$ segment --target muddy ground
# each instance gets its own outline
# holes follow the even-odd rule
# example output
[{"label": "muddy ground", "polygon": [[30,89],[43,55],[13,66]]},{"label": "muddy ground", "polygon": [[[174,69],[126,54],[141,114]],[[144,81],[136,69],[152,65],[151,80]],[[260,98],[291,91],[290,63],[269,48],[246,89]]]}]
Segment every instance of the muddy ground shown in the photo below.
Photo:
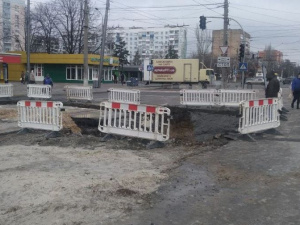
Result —
[{"label": "muddy ground", "polygon": [[[104,135],[97,130],[98,121],[93,119],[77,118],[71,118],[69,111],[64,113],[64,128],[56,138],[48,138],[49,132],[34,130],[18,133],[14,132],[0,136],[0,177],[1,181],[0,192],[0,224],[22,224],[26,225],[41,224],[73,225],[82,224],[117,224],[132,212],[153,207],[156,196],[156,192],[163,183],[168,182],[173,170],[181,165],[184,160],[197,155],[216,150],[220,146],[225,144],[229,141],[222,137],[222,133],[219,129],[212,132],[205,129],[201,132],[194,132],[195,117],[202,118],[207,112],[198,113],[192,110],[188,113],[183,109],[173,109],[175,113],[172,120],[171,139],[160,148],[148,149],[149,141],[118,136],[112,136],[103,139]],[[0,123],[16,121],[17,114],[14,108],[0,110]],[[203,119],[197,120],[203,124]],[[235,118],[234,114],[229,116]]]}]

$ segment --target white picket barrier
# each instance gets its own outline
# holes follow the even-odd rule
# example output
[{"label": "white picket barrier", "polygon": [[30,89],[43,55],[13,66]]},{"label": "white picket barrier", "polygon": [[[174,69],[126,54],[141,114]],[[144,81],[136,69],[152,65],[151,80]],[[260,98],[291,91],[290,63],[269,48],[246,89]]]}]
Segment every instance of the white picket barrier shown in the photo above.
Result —
[{"label": "white picket barrier", "polygon": [[28,84],[27,87],[27,96],[33,98],[51,98],[52,96],[52,89],[51,85],[44,85],[32,84]]},{"label": "white picket barrier", "polygon": [[255,90],[230,90],[220,89],[222,90],[218,90],[220,94],[219,97],[219,101],[217,104],[224,106],[234,106],[238,107],[241,101],[247,101],[256,99],[256,93],[259,91]]},{"label": "white picket barrier", "polygon": [[181,104],[185,105],[198,106],[229,106],[229,107],[233,106],[238,107],[241,101],[250,100],[255,99],[256,97],[257,90],[222,90],[224,89],[218,90],[214,89],[198,90],[185,90],[185,89],[180,91],[181,100],[180,98],[180,100]]},{"label": "white picket barrier", "polygon": [[190,90],[182,89],[184,90],[180,90],[180,103],[183,105],[205,106],[210,106],[214,105],[216,100],[215,100],[217,92],[218,91],[213,89],[199,90]]},{"label": "white picket barrier", "polygon": [[18,115],[18,126],[22,128],[29,128],[46,130],[57,131],[61,130],[63,128],[62,121],[62,116],[61,109],[64,105],[60,102],[44,101],[20,101],[17,103]]},{"label": "white picket barrier", "polygon": [[93,100],[93,87],[91,86],[65,86],[64,88],[66,89],[67,95],[67,99],[74,99],[85,100],[89,100],[89,101]]},{"label": "white picket barrier", "polygon": [[109,94],[108,95],[108,101],[111,102],[116,102],[134,104],[140,104],[140,90],[117,89],[111,88],[109,89],[108,90]]},{"label": "white picket barrier", "polygon": [[99,126],[98,128],[101,132],[106,133],[115,134],[139,138],[161,141],[165,141],[169,139],[170,125],[170,109],[165,107],[155,106],[140,105],[123,103],[109,102],[102,102],[100,105],[100,113]]},{"label": "white picket barrier", "polygon": [[13,97],[13,85],[11,84],[0,84],[0,97]]},{"label": "white picket barrier", "polygon": [[280,115],[278,111],[279,103],[277,98],[272,98],[268,99],[264,99],[245,101],[241,102],[240,107],[241,112],[242,116],[239,121],[239,126],[238,131],[242,134],[246,134],[278,127],[280,126]]}]

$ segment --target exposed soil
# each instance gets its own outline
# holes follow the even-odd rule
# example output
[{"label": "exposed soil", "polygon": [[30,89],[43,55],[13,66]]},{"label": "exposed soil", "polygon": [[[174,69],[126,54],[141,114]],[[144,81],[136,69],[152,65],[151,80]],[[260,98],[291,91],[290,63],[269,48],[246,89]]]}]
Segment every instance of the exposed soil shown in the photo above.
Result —
[{"label": "exposed soil", "polygon": [[[203,141],[198,141],[195,135],[198,126],[200,126],[197,120],[193,120],[196,114],[194,110],[178,109],[173,116],[171,128],[171,138],[166,144],[164,148],[160,148],[148,150],[146,147],[150,141],[113,135],[108,138],[102,138],[106,135],[98,131],[98,120],[89,118],[72,118],[69,112],[63,112],[63,129],[56,138],[49,138],[47,131],[31,130],[18,133],[5,134],[0,136],[0,177],[1,181],[0,194],[0,224],[8,225],[17,224],[27,225],[38,224],[67,224],[113,224],[132,212],[145,207],[152,207],[156,192],[163,182],[168,182],[170,173],[188,158],[214,150],[227,143],[220,131],[213,131],[209,137]],[[0,109],[6,119],[7,114],[11,115],[11,120],[16,120],[16,111],[7,111]]]}]

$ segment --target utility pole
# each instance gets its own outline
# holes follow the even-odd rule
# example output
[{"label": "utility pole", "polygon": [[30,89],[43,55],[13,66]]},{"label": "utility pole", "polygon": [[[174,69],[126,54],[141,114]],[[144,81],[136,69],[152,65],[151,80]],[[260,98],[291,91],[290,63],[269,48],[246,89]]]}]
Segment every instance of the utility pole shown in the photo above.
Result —
[{"label": "utility pole", "polygon": [[31,27],[30,10],[30,0],[27,0],[27,25],[26,23],[27,27],[26,26],[27,30],[27,41],[26,39],[27,45],[27,67],[26,71],[28,80],[30,79],[30,41],[31,31]]},{"label": "utility pole", "polygon": [[[229,22],[228,15],[228,0],[224,0],[224,22],[223,31],[224,31],[223,38],[223,46],[228,46],[228,26]],[[225,88],[225,83],[227,79],[227,69],[224,67],[222,67],[222,80],[223,88]],[[224,56],[227,56],[227,54],[226,52]]]},{"label": "utility pole", "polygon": [[100,53],[100,61],[98,77],[98,87],[100,87],[101,89],[102,74],[103,69],[104,53],[106,38],[107,25],[108,17],[108,12],[110,3],[109,0],[107,0],[106,3],[106,9],[105,14],[104,23],[102,27],[103,31],[102,32],[101,52]]},{"label": "utility pole", "polygon": [[84,86],[88,86],[88,70],[89,72],[88,65],[88,15],[89,17],[88,8],[88,0],[85,0],[84,3],[84,80],[83,84]]}]

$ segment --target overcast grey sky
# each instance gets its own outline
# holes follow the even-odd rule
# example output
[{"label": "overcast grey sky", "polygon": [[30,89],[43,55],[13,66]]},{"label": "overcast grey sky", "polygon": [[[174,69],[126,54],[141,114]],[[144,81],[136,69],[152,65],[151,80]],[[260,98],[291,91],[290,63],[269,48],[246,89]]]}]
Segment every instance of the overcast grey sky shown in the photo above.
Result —
[{"label": "overcast grey sky", "polygon": [[[266,45],[271,45],[274,49],[282,51],[284,55],[284,59],[289,59],[300,64],[300,0],[290,0],[286,1],[278,0],[254,0],[250,1],[242,0],[229,0],[229,17],[238,21],[251,36],[251,52],[257,52],[264,49]],[[195,26],[199,26],[199,16],[223,16],[224,10],[223,5],[225,0],[126,0],[111,0],[108,25],[118,25],[127,27],[130,26],[156,27],[163,26],[168,24],[173,25],[189,25],[188,32],[188,54],[192,53],[196,41],[194,33]],[[219,19],[207,19],[207,30],[223,29],[223,20]],[[104,15],[106,0],[93,0],[94,4],[101,9],[102,14]],[[231,29],[239,29],[239,25],[233,21],[229,23]],[[37,2],[46,2],[49,0],[31,0],[33,5]]]}]

